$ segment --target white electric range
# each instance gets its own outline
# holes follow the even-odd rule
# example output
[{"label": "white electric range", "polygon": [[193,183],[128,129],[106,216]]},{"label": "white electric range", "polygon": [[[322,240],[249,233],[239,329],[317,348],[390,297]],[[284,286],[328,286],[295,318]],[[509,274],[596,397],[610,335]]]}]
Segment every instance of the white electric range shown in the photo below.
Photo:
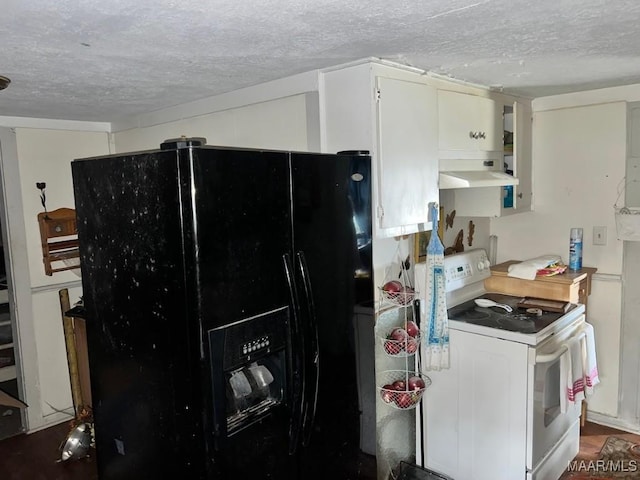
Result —
[{"label": "white electric range", "polygon": [[[584,320],[584,305],[573,305],[564,313],[544,312],[540,315],[516,307],[522,298],[484,290],[484,279],[491,275],[486,251],[478,249],[445,257],[445,274],[449,323],[451,367],[446,370],[425,372],[433,382],[425,396],[417,416],[417,459],[425,467],[457,479],[518,480],[546,480],[558,478],[578,452],[580,404],[571,404],[563,411],[561,404],[559,358],[566,349],[565,344],[572,336],[581,335]],[[415,268],[417,290],[423,293],[426,277],[425,264],[418,264]],[[511,307],[512,313],[500,307],[481,307],[474,302],[481,297]]]}]

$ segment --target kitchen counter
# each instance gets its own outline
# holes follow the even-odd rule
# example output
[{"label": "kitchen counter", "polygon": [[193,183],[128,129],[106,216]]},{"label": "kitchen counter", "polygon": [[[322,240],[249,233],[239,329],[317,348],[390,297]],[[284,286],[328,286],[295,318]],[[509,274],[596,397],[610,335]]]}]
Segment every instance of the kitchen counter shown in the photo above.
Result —
[{"label": "kitchen counter", "polygon": [[510,265],[520,263],[518,260],[510,260],[491,267],[491,277],[485,279],[485,289],[490,292],[495,292],[518,296],[540,298],[586,304],[591,291],[591,278],[598,268],[584,267],[577,271],[568,270],[562,274],[551,276],[537,276],[535,280],[526,280],[508,276],[508,269]]}]

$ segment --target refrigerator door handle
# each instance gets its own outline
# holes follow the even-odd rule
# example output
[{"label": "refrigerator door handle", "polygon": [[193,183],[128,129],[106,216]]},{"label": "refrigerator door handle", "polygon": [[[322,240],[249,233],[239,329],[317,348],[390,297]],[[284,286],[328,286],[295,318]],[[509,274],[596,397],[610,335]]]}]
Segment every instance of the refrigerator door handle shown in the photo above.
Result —
[{"label": "refrigerator door handle", "polygon": [[305,348],[300,321],[300,305],[294,277],[293,266],[289,254],[284,254],[283,259],[285,274],[289,289],[292,311],[289,334],[287,361],[290,366],[291,401],[291,414],[289,428],[289,455],[295,454],[299,444],[303,421],[305,381]]},{"label": "refrigerator door handle", "polygon": [[308,354],[311,366],[305,370],[305,384],[306,386],[304,396],[305,406],[304,410],[303,431],[303,437],[302,444],[306,447],[309,443],[315,420],[317,405],[319,386],[320,360],[319,351],[319,340],[318,329],[312,292],[312,288],[307,265],[303,251],[298,251],[296,257],[299,270],[303,285],[304,295],[306,302],[306,322],[305,329],[309,334],[305,337],[309,343]]}]

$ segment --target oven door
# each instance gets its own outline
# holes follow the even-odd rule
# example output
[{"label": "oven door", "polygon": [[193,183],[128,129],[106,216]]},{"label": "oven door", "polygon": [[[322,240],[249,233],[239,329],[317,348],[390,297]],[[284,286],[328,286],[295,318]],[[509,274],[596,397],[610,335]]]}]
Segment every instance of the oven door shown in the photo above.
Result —
[{"label": "oven door", "polygon": [[566,411],[561,411],[561,395],[567,395],[560,389],[560,357],[567,348],[563,345],[571,338],[581,334],[585,319],[585,315],[580,315],[574,322],[536,347],[530,366],[533,370],[533,388],[532,404],[528,420],[530,424],[528,429],[529,435],[527,458],[527,467],[530,472],[541,468],[541,462],[553,457],[554,450],[561,448],[561,444],[569,441],[567,435],[576,425],[579,419],[581,411],[580,401],[574,404],[567,401]]}]

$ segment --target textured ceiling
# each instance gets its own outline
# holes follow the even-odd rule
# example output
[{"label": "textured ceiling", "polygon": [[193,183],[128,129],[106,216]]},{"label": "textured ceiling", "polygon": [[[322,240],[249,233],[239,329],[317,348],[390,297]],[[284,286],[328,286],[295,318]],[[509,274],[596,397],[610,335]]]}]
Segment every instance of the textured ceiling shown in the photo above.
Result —
[{"label": "textured ceiling", "polygon": [[203,98],[290,75],[368,57],[379,57],[475,83],[501,88],[508,92],[531,97],[640,82],[640,3],[636,0],[359,0],[61,0],[3,0],[0,21],[0,74],[12,78],[11,86],[0,93],[0,115],[99,121],[109,121]]}]

